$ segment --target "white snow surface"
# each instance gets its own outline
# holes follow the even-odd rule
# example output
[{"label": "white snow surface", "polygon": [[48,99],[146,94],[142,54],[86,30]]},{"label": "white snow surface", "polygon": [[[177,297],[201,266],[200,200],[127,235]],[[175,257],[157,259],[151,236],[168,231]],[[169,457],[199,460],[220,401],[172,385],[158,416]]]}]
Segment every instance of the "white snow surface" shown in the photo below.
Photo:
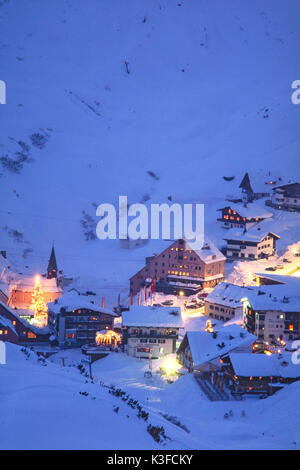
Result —
[{"label": "white snow surface", "polygon": [[[267,399],[248,398],[244,401],[220,402],[210,402],[202,393],[192,374],[185,374],[172,384],[168,384],[157,372],[164,360],[153,361],[153,379],[144,378],[144,373],[148,368],[148,361],[131,358],[122,353],[112,353],[105,358],[97,361],[92,365],[94,384],[80,374],[76,367],[84,358],[78,350],[61,351],[52,356],[46,367],[39,364],[32,351],[28,360],[18,346],[7,344],[7,365],[0,365],[1,397],[2,411],[0,417],[0,449],[184,449],[299,449],[300,417],[298,404],[300,388],[300,383],[289,385],[282,391]],[[100,381],[120,388],[139,401],[143,408],[149,412],[149,423],[164,426],[166,433],[170,438],[164,445],[156,444],[146,431],[147,424],[136,417],[136,412],[117,398],[109,394],[106,388],[99,385]],[[190,432],[185,431],[165,419],[160,413],[176,417]],[[224,416],[231,409],[234,415],[225,421]],[[61,357],[65,357],[65,367],[62,367]],[[119,406],[119,413],[112,411],[115,406]],[[87,392],[88,396],[79,395],[79,391]],[[241,416],[244,409],[246,416]]]},{"label": "white snow surface", "polygon": [[149,327],[172,327],[179,328],[183,327],[183,321],[181,315],[181,309],[178,307],[167,307],[145,306],[131,306],[129,310],[122,313],[122,322],[123,326],[142,327],[142,326]]},{"label": "white snow surface", "polygon": [[[84,231],[95,233],[97,205],[104,202],[117,204],[119,195],[127,195],[130,204],[147,200],[146,204],[168,202],[191,203],[205,203],[205,233],[220,248],[225,230],[216,226],[217,209],[224,206],[227,194],[240,193],[239,184],[247,170],[254,188],[273,186],[264,182],[281,178],[283,182],[300,180],[299,153],[299,108],[291,103],[291,82],[300,76],[300,64],[296,52],[299,48],[299,1],[290,0],[288,6],[280,0],[227,0],[197,1],[162,0],[158,2],[110,0],[55,0],[44,2],[11,0],[0,5],[0,24],[2,39],[0,46],[1,63],[5,64],[0,77],[7,84],[7,104],[0,107],[2,140],[0,156],[16,161],[20,152],[27,156],[17,173],[10,172],[4,162],[0,169],[0,200],[6,202],[1,208],[1,250],[7,250],[11,261],[17,264],[18,270],[31,276],[45,272],[53,240],[59,268],[74,278],[75,285],[93,289],[99,296],[106,295],[106,305],[116,303],[119,293],[125,298],[128,294],[128,278],[144,266],[144,257],[158,251],[159,242],[152,241],[132,250],[122,249],[118,240],[85,240]],[[285,213],[269,209],[281,238],[279,248],[284,248],[299,235],[300,214]],[[236,176],[232,181],[224,181],[224,176]],[[125,61],[129,62],[130,74],[126,72]]]}]

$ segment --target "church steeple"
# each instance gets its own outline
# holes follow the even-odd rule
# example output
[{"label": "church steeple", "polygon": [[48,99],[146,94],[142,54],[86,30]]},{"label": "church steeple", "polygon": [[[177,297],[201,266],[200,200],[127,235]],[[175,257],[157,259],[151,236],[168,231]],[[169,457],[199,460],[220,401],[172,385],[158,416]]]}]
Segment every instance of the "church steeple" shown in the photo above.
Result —
[{"label": "church steeple", "polygon": [[47,273],[47,277],[48,279],[57,278],[57,265],[54,247],[54,244],[52,247],[50,258],[48,264]]}]

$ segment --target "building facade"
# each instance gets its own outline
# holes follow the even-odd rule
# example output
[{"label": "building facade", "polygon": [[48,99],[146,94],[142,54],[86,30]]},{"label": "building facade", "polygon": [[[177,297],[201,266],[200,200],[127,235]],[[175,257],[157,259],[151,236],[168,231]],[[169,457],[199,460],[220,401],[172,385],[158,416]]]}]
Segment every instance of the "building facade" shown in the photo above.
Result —
[{"label": "building facade", "polygon": [[280,237],[272,232],[266,233],[261,233],[252,229],[247,232],[236,232],[223,239],[226,241],[226,256],[229,258],[237,258],[247,260],[252,260],[270,257],[276,253],[276,242]]},{"label": "building facade", "polygon": [[221,212],[221,217],[217,218],[217,221],[222,223],[223,228],[230,229],[232,228],[247,229],[264,220],[272,217],[273,214],[263,209],[256,205],[238,204],[233,204],[230,206],[226,206],[218,210]]},{"label": "building facade", "polygon": [[[50,332],[48,328],[38,328],[30,324],[25,320],[23,318],[19,317],[15,310],[4,304],[0,301],[0,315],[4,320],[8,320],[12,326],[12,328],[15,332],[17,334],[18,340],[14,340],[13,342],[18,342],[19,344],[44,343],[49,341]],[[6,340],[5,328],[4,330],[4,335],[1,335],[0,339]],[[9,340],[9,336],[7,336],[7,340]]]},{"label": "building facade", "polygon": [[[286,276],[286,282],[281,284],[262,285],[254,291],[249,293],[243,303],[244,315],[244,324],[248,331],[253,333],[260,339],[273,344],[280,344],[283,340],[285,343],[300,339],[300,278],[290,276]],[[280,276],[281,281],[285,276]]]},{"label": "building facade", "polygon": [[295,211],[300,212],[300,183],[292,183],[290,184],[284,185],[273,188],[273,192],[271,200],[266,201],[266,204],[280,210]]},{"label": "building facade", "polygon": [[161,253],[146,259],[146,264],[140,271],[130,278],[130,293],[135,296],[145,285],[147,280],[156,279],[157,290],[161,285],[163,289],[171,286],[175,294],[181,290],[187,288],[199,290],[206,287],[213,287],[224,279],[225,271],[225,257],[214,245],[205,243],[202,249],[197,250],[193,250],[185,240],[179,239]]},{"label": "building facade", "polygon": [[212,292],[204,299],[205,309],[205,315],[218,320],[225,321],[225,322],[234,319],[243,319],[243,304],[242,299],[248,295],[248,292],[254,288],[248,287],[243,287],[223,282],[216,286]]},{"label": "building facade", "polygon": [[252,352],[253,345],[257,338],[236,324],[232,324],[224,327],[221,327],[213,331],[188,331],[185,335],[177,351],[177,357],[180,364],[191,372],[196,371],[205,371],[211,368],[215,364],[219,364],[221,359],[229,353],[234,351],[241,354]]},{"label": "building facade", "polygon": [[122,312],[123,338],[125,349],[128,355],[140,358],[147,358],[152,357],[153,359],[165,356],[165,355],[176,352],[179,330],[183,325],[179,308],[157,307],[143,306],[133,306],[128,312]]},{"label": "building facade", "polygon": [[79,347],[86,344],[96,344],[96,337],[97,333],[103,330],[112,330],[116,314],[101,308],[90,301],[87,296],[79,295],[74,291],[70,294],[66,294],[55,302],[48,305],[49,311],[49,325],[60,347]]},{"label": "building facade", "polygon": [[17,333],[11,321],[8,320],[2,316],[0,316],[0,341],[6,341],[18,344],[19,340],[18,334]]}]

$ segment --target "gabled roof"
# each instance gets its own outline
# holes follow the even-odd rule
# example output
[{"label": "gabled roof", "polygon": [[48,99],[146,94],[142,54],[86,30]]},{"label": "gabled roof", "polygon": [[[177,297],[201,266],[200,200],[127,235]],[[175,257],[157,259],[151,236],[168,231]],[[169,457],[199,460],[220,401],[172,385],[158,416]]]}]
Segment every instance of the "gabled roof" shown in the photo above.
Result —
[{"label": "gabled roof", "polygon": [[56,314],[61,313],[61,309],[65,309],[66,312],[71,312],[74,310],[82,309],[86,309],[91,310],[95,312],[100,312],[105,314],[115,316],[119,316],[112,311],[104,309],[98,304],[94,302],[96,296],[83,295],[74,290],[72,290],[54,301],[47,304],[50,311]]},{"label": "gabled roof", "polygon": [[[30,277],[20,276],[15,281],[10,284],[10,289],[13,290],[19,290],[26,291],[30,292],[34,290],[35,281],[35,277]],[[57,283],[55,278],[48,279],[42,276],[41,275],[40,279],[43,292],[61,292],[61,288],[57,286]]]},{"label": "gabled roof", "polygon": [[245,232],[242,230],[236,229],[232,229],[227,237],[222,238],[227,241],[233,240],[237,241],[254,242],[258,243],[262,241],[266,236],[270,236],[276,239],[279,239],[280,237],[272,232],[256,232],[253,230],[249,229],[249,230]]},{"label": "gabled roof", "polygon": [[250,287],[244,287],[224,282],[222,282],[216,286],[213,290],[204,300],[208,302],[225,306],[230,308],[234,308],[242,306],[241,299],[247,297],[248,293],[258,288],[249,286]]},{"label": "gabled roof", "polygon": [[297,365],[292,363],[291,354],[274,354],[270,356],[263,354],[249,354],[247,353],[243,354],[231,353],[229,356],[233,368],[236,375],[240,377],[272,377],[295,378],[300,378],[300,364]]},{"label": "gabled roof", "polygon": [[[204,262],[207,264],[213,262],[226,260],[226,258],[216,246],[209,240],[205,240],[203,247],[196,250],[188,241],[184,240],[186,247],[186,249],[191,250]],[[152,258],[148,264],[154,261],[156,257],[170,249],[174,245],[179,241],[176,240],[162,250],[159,254],[155,254],[147,258]],[[144,270],[147,265],[146,263],[144,266],[130,277],[130,279],[134,278],[138,274]]]},{"label": "gabled roof", "polygon": [[54,246],[53,244],[48,265],[47,271],[48,275],[51,275],[51,273],[57,273],[57,265],[55,253]]},{"label": "gabled roof", "polygon": [[11,308],[2,302],[0,300],[0,307],[2,308],[1,312],[2,312],[1,316],[5,318],[5,312],[9,313],[10,314],[15,318],[17,322],[19,322],[25,327],[29,329],[35,333],[36,334],[42,335],[46,335],[50,333],[49,327],[47,327],[39,328],[31,324],[17,314],[17,310],[15,310]]},{"label": "gabled roof", "polygon": [[122,314],[122,322],[123,326],[142,327],[162,327],[179,328],[183,327],[183,323],[181,315],[180,307],[165,307],[143,306],[131,306],[129,311],[124,311]]},{"label": "gabled roof", "polygon": [[247,173],[246,172],[241,182],[239,187],[248,192],[252,193],[254,192],[250,182],[249,174]]},{"label": "gabled roof", "polygon": [[289,184],[273,187],[273,191],[277,190],[281,190],[283,191],[285,196],[290,197],[300,197],[300,183],[291,183]]},{"label": "gabled roof", "polygon": [[198,249],[193,249],[193,248],[187,241],[186,244],[186,249],[190,249],[195,252],[198,257],[205,263],[207,264],[213,262],[226,260],[226,258],[218,248],[210,241],[205,241],[203,247]]},{"label": "gabled roof", "polygon": [[12,322],[3,316],[0,315],[0,330],[2,325],[2,327],[6,327],[13,331],[16,335],[17,334],[13,324],[12,323]]},{"label": "gabled roof", "polygon": [[190,349],[195,369],[196,368],[229,352],[238,348],[248,346],[254,343],[258,338],[236,324],[232,324],[215,330],[217,334],[216,339],[213,334],[205,331],[188,331],[178,350],[179,353],[185,346],[188,341]]},{"label": "gabled roof", "polygon": [[[286,281],[281,284],[276,284],[262,285],[248,293],[247,298],[252,308],[256,310],[266,311],[271,310],[271,311],[292,312],[300,312],[300,278],[292,276],[286,276]],[[278,276],[282,279],[285,276]]]},{"label": "gabled roof", "polygon": [[257,202],[252,202],[254,203],[249,203],[245,206],[244,204],[240,203],[233,203],[222,208],[218,209],[220,211],[229,208],[237,212],[241,217],[245,217],[247,219],[263,218],[264,219],[273,217],[273,213],[267,210],[267,209]]}]

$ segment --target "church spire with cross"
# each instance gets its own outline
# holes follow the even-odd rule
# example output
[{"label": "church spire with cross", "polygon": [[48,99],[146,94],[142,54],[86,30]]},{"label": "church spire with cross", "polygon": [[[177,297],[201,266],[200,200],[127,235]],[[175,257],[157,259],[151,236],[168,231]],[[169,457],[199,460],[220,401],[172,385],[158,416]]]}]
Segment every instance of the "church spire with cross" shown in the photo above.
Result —
[{"label": "church spire with cross", "polygon": [[54,244],[53,243],[51,253],[48,264],[47,273],[47,277],[48,279],[57,278],[57,265],[55,252],[54,248]]}]

